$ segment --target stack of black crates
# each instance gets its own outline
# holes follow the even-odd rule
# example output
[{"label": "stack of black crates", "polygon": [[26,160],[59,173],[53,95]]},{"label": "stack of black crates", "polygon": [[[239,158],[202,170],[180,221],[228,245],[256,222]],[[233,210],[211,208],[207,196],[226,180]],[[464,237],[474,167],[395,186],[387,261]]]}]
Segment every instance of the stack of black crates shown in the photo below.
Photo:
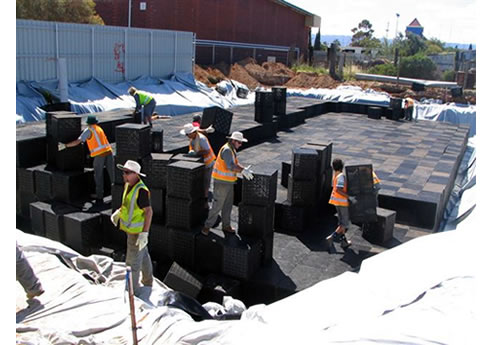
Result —
[{"label": "stack of black crates", "polygon": [[205,165],[202,163],[180,160],[167,165],[166,223],[167,227],[168,255],[171,259],[187,269],[194,269],[195,263],[195,240],[202,227],[208,211],[208,204],[205,195],[205,188],[204,184],[205,172]]},{"label": "stack of black crates", "polygon": [[287,200],[281,204],[277,204],[275,227],[280,230],[296,233],[302,232],[311,218],[315,216],[317,210],[322,211],[328,200],[330,191],[332,171],[330,166],[331,162],[332,143],[315,142],[306,144],[298,148],[293,149],[291,164],[283,163],[282,184],[287,187]]},{"label": "stack of black crates", "polygon": [[390,107],[389,107],[391,111],[391,119],[396,120],[403,118],[404,114],[404,111],[402,107],[402,103],[403,99],[401,98],[391,97],[390,100]]},{"label": "stack of black crates", "polygon": [[232,123],[233,113],[217,106],[206,108],[203,110],[201,123],[200,128],[205,129],[212,125],[215,130],[215,133],[208,134],[208,138],[213,150],[217,154],[221,147],[226,142],[226,138],[230,133],[230,128]]},{"label": "stack of black crates", "polygon": [[350,219],[353,223],[358,224],[373,222],[377,222],[377,215],[376,211],[377,203],[373,185],[373,173],[372,164],[356,163],[350,163],[350,162],[345,165],[345,172],[347,187],[347,194],[355,198],[355,202],[350,203],[349,210]]},{"label": "stack of black crates", "polygon": [[273,92],[269,91],[256,91],[255,96],[255,111],[254,120],[259,123],[269,123],[273,121],[274,107],[274,96]]}]

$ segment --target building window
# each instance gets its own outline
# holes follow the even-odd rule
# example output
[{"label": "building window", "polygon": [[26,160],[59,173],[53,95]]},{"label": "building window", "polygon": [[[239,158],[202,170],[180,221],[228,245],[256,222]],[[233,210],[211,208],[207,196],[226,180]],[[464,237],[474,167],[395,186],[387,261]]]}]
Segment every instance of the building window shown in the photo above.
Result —
[{"label": "building window", "polygon": [[141,11],[145,11],[146,9],[146,2],[140,2],[140,9]]}]

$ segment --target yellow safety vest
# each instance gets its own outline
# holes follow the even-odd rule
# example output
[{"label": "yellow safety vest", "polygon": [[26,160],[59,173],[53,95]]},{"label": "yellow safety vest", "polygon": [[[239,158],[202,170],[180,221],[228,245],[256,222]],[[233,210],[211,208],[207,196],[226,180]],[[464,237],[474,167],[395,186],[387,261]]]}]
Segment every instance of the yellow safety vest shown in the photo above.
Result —
[{"label": "yellow safety vest", "polygon": [[[339,174],[333,177],[332,184],[332,191],[329,203],[330,204],[337,206],[349,206],[348,198],[340,194],[337,190],[337,183],[338,179],[342,174],[343,173],[339,173]],[[343,189],[343,190],[346,194],[347,190],[347,185],[346,180]]]},{"label": "yellow safety vest", "polygon": [[91,125],[87,128],[91,131],[91,137],[87,140],[87,144],[90,152],[90,157],[95,157],[107,152],[112,152],[111,146],[102,128],[97,125]]},{"label": "yellow safety vest", "polygon": [[124,189],[122,200],[122,205],[120,209],[120,229],[128,233],[133,234],[137,234],[143,231],[144,224],[145,218],[144,210],[139,207],[137,203],[139,192],[142,189],[146,190],[149,194],[150,199],[150,191],[141,180],[132,187],[130,191],[128,191],[128,183],[125,184]]},{"label": "yellow safety vest", "polygon": [[207,137],[200,133],[196,133],[199,135],[194,139],[197,140],[198,146],[197,148],[193,148],[191,144],[192,140],[190,140],[189,147],[190,152],[192,150],[197,151],[195,152],[201,151],[200,140],[202,137],[205,138],[208,144],[209,148],[208,152],[205,154],[204,159],[204,163],[207,167],[211,166],[216,158],[209,141]]},{"label": "yellow safety vest", "polygon": [[235,164],[237,165],[238,163],[237,157],[234,149],[227,142],[220,150],[216,159],[212,173],[212,177],[215,179],[228,182],[236,182],[237,178],[236,172],[232,171],[228,169],[227,165],[221,156],[223,149],[228,145],[232,152]]},{"label": "yellow safety vest", "polygon": [[142,91],[137,91],[136,94],[138,95],[139,99],[140,105],[146,105],[154,98],[148,94]]}]

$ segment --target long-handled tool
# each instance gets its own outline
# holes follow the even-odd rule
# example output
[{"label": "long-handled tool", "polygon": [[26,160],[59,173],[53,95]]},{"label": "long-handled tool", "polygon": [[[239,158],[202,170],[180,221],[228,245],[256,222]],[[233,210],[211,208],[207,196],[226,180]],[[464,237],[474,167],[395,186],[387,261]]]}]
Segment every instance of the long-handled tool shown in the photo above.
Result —
[{"label": "long-handled tool", "polygon": [[129,300],[130,304],[131,325],[132,327],[133,345],[138,345],[137,332],[134,301],[134,293],[133,289],[132,276],[131,267],[127,267],[126,270],[126,283],[128,287]]}]

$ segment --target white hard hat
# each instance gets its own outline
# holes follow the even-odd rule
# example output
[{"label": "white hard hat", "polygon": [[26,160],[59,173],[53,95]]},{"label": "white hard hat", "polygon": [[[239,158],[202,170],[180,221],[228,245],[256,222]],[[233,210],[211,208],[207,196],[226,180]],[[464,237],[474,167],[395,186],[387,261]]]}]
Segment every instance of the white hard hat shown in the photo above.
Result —
[{"label": "white hard hat", "polygon": [[231,136],[230,136],[226,138],[231,139],[242,142],[247,142],[249,141],[245,138],[244,138],[242,133],[238,131],[234,131]]},{"label": "white hard hat", "polygon": [[198,127],[197,127],[190,123],[188,123],[184,125],[182,130],[179,132],[183,135],[187,135],[192,133],[198,130]]},{"label": "white hard hat", "polygon": [[125,164],[126,165],[117,164],[117,168],[121,170],[128,170],[132,171],[141,176],[146,177],[146,175],[140,172],[141,168],[141,166],[136,162],[132,160],[127,160]]}]

